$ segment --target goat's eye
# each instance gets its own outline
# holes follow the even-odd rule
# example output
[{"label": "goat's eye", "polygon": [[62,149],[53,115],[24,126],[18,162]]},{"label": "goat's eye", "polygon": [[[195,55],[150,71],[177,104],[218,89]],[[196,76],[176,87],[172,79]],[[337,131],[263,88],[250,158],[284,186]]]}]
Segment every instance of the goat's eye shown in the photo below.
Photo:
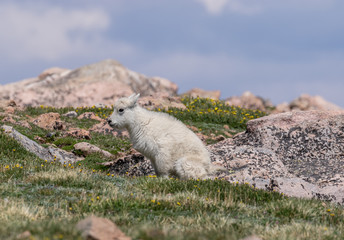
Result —
[{"label": "goat's eye", "polygon": [[123,113],[124,111],[124,109],[120,108],[122,109],[118,109],[119,114],[120,113]]}]

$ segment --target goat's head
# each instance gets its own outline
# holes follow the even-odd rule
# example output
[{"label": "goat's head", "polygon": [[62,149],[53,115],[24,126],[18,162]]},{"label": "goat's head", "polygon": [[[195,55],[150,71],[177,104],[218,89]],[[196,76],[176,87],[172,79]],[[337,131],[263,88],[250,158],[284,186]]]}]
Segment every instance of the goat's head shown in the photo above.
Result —
[{"label": "goat's head", "polygon": [[127,97],[120,98],[114,105],[114,110],[110,117],[107,120],[109,125],[114,128],[125,128],[130,122],[134,120],[134,108],[136,107],[136,103],[140,95],[141,94],[132,94],[131,96]]}]

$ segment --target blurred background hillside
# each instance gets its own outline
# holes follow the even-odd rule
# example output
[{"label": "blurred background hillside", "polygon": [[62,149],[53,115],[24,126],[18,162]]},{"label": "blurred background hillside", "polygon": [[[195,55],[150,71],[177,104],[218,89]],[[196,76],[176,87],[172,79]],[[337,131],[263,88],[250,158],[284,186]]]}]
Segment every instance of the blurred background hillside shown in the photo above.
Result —
[{"label": "blurred background hillside", "polygon": [[339,0],[297,0],[284,1],[262,0],[178,0],[172,1],[142,0],[102,0],[96,1],[86,0],[60,1],[46,0],[1,0],[0,5],[0,53],[0,84],[3,85],[38,76],[46,69],[53,67],[73,69],[108,59],[114,59],[133,71],[149,76],[158,76],[171,81],[179,87],[179,94],[196,87],[208,90],[221,90],[221,99],[242,95],[246,90],[270,100],[274,104],[289,102],[302,94],[318,95],[344,108],[343,79],[344,67],[344,31],[343,18],[344,2]]}]

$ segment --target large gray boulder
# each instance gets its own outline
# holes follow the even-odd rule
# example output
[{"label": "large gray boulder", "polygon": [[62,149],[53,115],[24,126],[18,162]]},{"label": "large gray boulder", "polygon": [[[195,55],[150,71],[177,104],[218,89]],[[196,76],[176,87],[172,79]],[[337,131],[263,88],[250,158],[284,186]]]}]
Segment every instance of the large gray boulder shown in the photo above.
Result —
[{"label": "large gray boulder", "polygon": [[225,177],[229,181],[247,182],[260,188],[271,190],[277,190],[291,196],[324,199],[344,204],[344,111],[309,111],[307,112],[290,112],[263,117],[248,122],[247,131],[237,135],[232,139],[225,140],[209,147],[213,160],[220,163],[233,170],[234,173]]},{"label": "large gray boulder", "polygon": [[0,86],[0,100],[15,100],[17,104],[25,106],[41,106],[39,105],[59,107],[72,106],[76,107],[81,106],[91,106],[101,103],[107,105],[113,104],[116,99],[120,97],[129,95],[135,92],[139,93],[143,96],[147,96],[158,92],[167,94],[173,97],[177,92],[177,85],[166,79],[158,77],[147,77],[142,74],[137,73],[126,68],[116,61],[112,60],[106,60],[92,64],[73,70],[54,68],[46,70],[37,77],[14,83]]}]

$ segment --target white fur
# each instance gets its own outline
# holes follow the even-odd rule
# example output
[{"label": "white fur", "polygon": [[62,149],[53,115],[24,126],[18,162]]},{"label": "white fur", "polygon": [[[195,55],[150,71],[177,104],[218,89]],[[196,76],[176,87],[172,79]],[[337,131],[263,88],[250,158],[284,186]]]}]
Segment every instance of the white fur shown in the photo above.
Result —
[{"label": "white fur", "polygon": [[212,165],[210,159],[209,153],[199,138],[181,122],[175,118],[167,114],[158,112],[149,111],[140,107],[136,104],[139,94],[134,94],[129,97],[120,99],[115,103],[113,114],[108,118],[109,125],[115,128],[126,128],[130,134],[130,138],[134,148],[150,160],[154,168],[157,175],[164,177],[175,176],[181,179],[204,179],[209,177],[218,171],[226,171],[226,169],[218,166]]}]

